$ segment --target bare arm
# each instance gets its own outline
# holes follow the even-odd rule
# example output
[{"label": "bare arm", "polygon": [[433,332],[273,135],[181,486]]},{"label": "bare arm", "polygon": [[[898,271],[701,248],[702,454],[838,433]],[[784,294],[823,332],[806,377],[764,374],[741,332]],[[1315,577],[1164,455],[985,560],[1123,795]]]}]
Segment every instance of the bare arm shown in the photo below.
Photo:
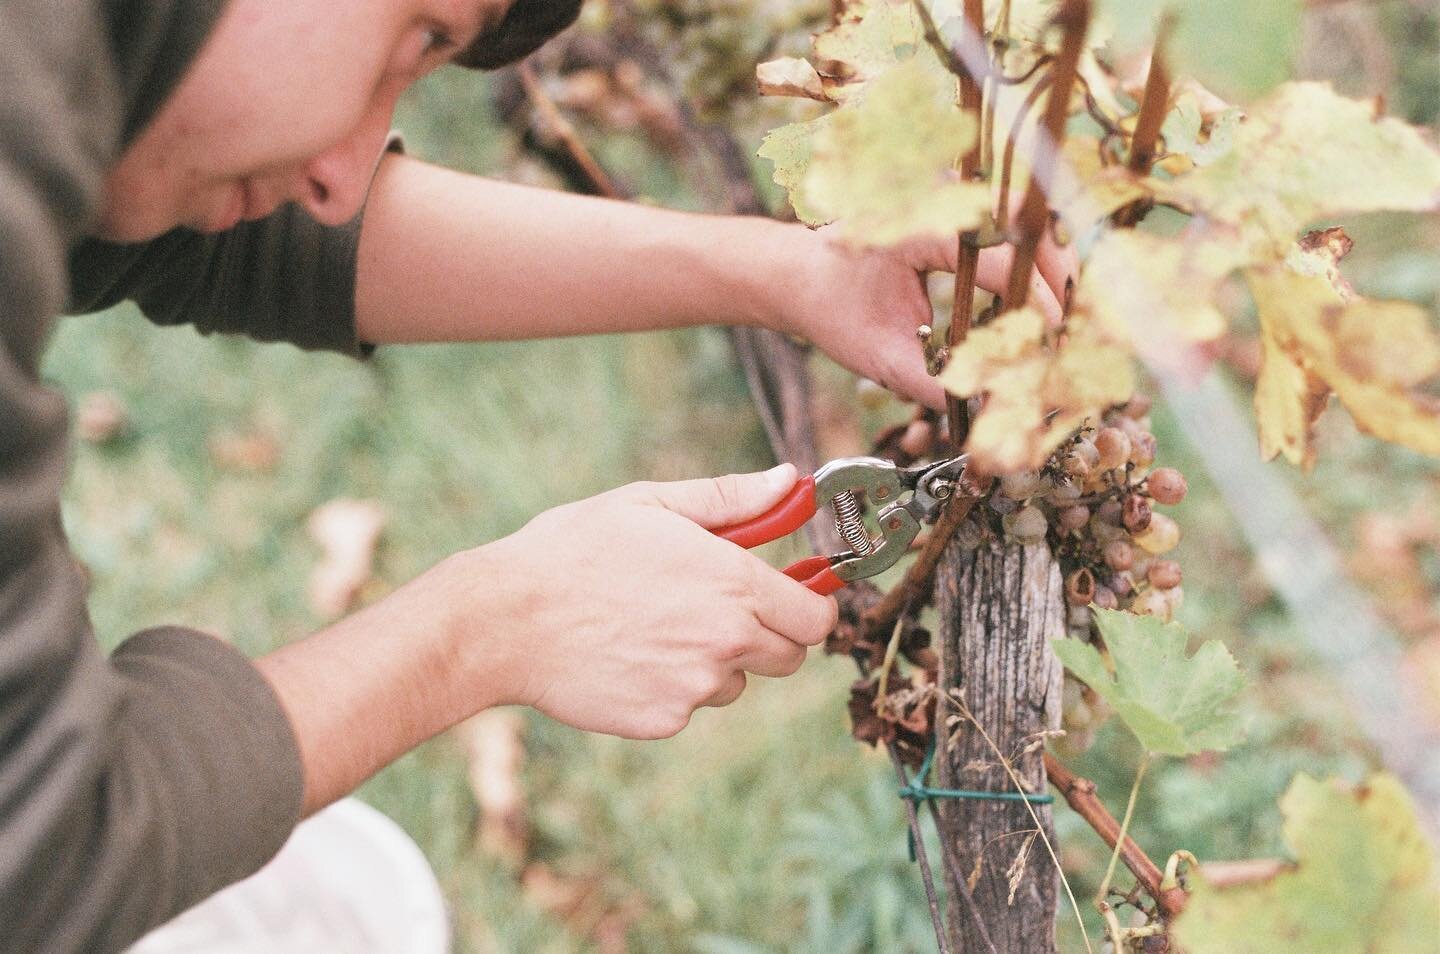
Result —
[{"label": "bare arm", "polygon": [[362,339],[375,343],[460,340],[497,340],[632,331],[703,324],[765,324],[775,314],[775,301],[792,294],[801,279],[783,267],[796,258],[793,229],[765,220],[696,215],[500,182],[443,169],[401,156],[389,156],[380,168],[367,208],[360,249],[357,319]]},{"label": "bare arm", "polygon": [[338,798],[407,750],[482,709],[499,704],[526,704],[576,728],[635,738],[663,738],[681,730],[699,705],[727,705],[742,693],[746,672],[775,677],[792,674],[835,624],[835,601],[814,594],[749,553],[701,529],[744,520],[769,508],[794,485],[796,473],[789,465],[769,473],[661,484],[635,484],[543,513],[511,537],[455,555],[366,610],[256,662],[279,698],[295,732],[303,768],[306,815]]},{"label": "bare arm", "polygon": [[[914,330],[934,318],[922,278],[924,272],[954,270],[955,239],[914,240],[892,250],[863,252],[846,248],[826,229],[817,231],[764,219],[699,215],[512,185],[433,167],[407,157],[388,156],[381,166],[368,204],[360,245],[357,318],[361,338],[372,343],[507,339],[630,331],[708,324],[753,324],[805,337],[849,369],[935,407],[944,407],[944,393],[926,371]],[[1046,243],[1033,282],[1032,300],[1056,319],[1074,254]],[[1005,246],[982,250],[978,283],[991,291],[1006,287],[1012,252]]]}]

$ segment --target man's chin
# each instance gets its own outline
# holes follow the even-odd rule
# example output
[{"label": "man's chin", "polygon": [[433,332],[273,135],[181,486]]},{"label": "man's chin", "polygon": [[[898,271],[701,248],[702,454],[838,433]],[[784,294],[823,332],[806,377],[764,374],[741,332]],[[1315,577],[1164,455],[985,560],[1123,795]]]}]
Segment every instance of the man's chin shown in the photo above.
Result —
[{"label": "man's chin", "polygon": [[120,244],[136,244],[153,240],[177,227],[177,223],[166,221],[160,221],[154,217],[144,217],[107,210],[89,232],[93,237],[109,242]]}]

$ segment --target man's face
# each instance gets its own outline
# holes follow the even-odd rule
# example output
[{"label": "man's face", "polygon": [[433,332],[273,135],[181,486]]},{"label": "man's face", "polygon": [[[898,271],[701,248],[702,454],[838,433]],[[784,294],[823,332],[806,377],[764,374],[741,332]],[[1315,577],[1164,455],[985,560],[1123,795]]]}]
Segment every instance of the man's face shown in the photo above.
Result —
[{"label": "man's face", "polygon": [[99,235],[115,241],[144,241],[183,225],[203,232],[224,231],[243,219],[263,218],[287,201],[298,201],[321,223],[339,225],[359,212],[399,97],[407,87],[501,21],[513,0],[297,0],[229,0],[226,11],[188,73],[151,123],[107,175]]}]

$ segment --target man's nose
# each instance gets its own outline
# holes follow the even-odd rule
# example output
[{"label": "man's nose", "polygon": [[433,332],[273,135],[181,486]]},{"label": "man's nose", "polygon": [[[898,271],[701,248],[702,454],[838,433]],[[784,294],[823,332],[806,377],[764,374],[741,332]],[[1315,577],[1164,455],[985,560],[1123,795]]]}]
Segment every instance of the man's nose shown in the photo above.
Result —
[{"label": "man's nose", "polygon": [[358,214],[365,200],[374,171],[390,130],[396,98],[384,97],[371,106],[360,124],[351,135],[310,160],[304,168],[298,199],[314,219],[324,225],[337,226],[348,222]]}]

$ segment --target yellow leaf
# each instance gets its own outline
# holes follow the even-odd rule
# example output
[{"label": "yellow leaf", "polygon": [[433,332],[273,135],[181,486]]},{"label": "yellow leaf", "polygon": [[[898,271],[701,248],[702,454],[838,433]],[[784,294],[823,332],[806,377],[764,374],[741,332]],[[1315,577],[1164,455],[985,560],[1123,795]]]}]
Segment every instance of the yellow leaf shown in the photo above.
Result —
[{"label": "yellow leaf", "polygon": [[1425,836],[1413,801],[1393,776],[1379,773],[1358,789],[1301,775],[1297,776],[1280,802],[1284,837],[1295,855],[1295,866],[1262,883],[1220,888],[1196,874],[1189,903],[1174,925],[1174,938],[1192,954],[1272,954],[1276,952],[1373,952],[1377,954],[1405,954],[1433,950],[1440,935],[1440,885],[1436,879],[1434,853]]},{"label": "yellow leaf", "polygon": [[954,349],[940,380],[950,392],[962,397],[985,394],[985,404],[972,426],[967,449],[980,468],[996,474],[1040,467],[1053,450],[1087,418],[1097,417],[1108,407],[1129,400],[1135,386],[1130,354],[1076,318],[1065,333],[1054,346],[1046,338],[1046,318],[1032,307],[1008,313],[970,332],[964,343]]},{"label": "yellow leaf", "polygon": [[1077,307],[1093,315],[1109,335],[1133,340],[1141,352],[1162,355],[1173,352],[1177,344],[1216,340],[1226,329],[1226,318],[1214,304],[1221,282],[1248,261],[1236,242],[1221,229],[1214,229],[1173,239],[1133,230],[1107,232],[1095,245],[1083,271],[1077,296]]},{"label": "yellow leaf", "polygon": [[1062,149],[1068,174],[1058,176],[1051,204],[1059,213],[1071,235],[1081,236],[1121,207],[1152,195],[1151,191],[1123,166],[1104,166],[1100,157],[1100,141],[1094,136],[1078,135],[1067,138]]},{"label": "yellow leaf", "polygon": [[962,152],[972,147],[979,130],[977,120],[954,106],[954,80],[949,74],[937,75],[913,59],[900,63],[866,85],[865,92],[826,117],[828,122],[815,131],[808,166],[798,193],[802,205],[831,221],[839,220],[846,235],[859,243],[889,245],[920,234],[945,235],[980,226],[990,213],[990,190],[981,184],[960,181],[953,168]]},{"label": "yellow leaf", "polygon": [[1247,276],[1256,300],[1268,368],[1263,368],[1255,399],[1265,455],[1283,454],[1294,463],[1308,465],[1314,458],[1309,429],[1321,409],[1321,395],[1327,386],[1345,406],[1361,430],[1427,454],[1440,456],[1440,406],[1413,388],[1440,373],[1440,346],[1425,310],[1406,302],[1378,302],[1354,298],[1345,287],[1322,275],[1301,273],[1292,265],[1248,269]]},{"label": "yellow leaf", "polygon": [[1288,83],[1254,106],[1234,131],[1234,147],[1207,166],[1161,186],[1161,197],[1238,230],[1248,246],[1267,249],[1280,258],[1306,223],[1344,213],[1385,210],[1426,210],[1440,204],[1440,151],[1425,134],[1399,120],[1379,117],[1377,103],[1344,98],[1323,83]]}]

